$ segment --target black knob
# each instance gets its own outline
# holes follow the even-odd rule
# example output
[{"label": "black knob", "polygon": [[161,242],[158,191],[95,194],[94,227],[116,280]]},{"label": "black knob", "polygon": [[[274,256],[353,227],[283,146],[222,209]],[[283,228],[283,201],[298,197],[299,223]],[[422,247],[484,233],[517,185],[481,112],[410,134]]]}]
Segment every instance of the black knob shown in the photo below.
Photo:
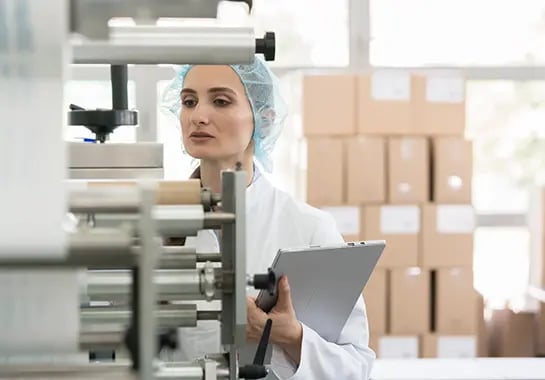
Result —
[{"label": "black knob", "polygon": [[158,350],[159,352],[166,348],[166,349],[175,350],[178,348],[178,337],[177,330],[174,328],[170,328],[165,331],[160,333],[159,335]]},{"label": "black knob", "polygon": [[257,54],[263,54],[266,61],[273,61],[275,58],[275,32],[266,32],[263,39],[256,39],[256,48],[255,50]]},{"label": "black knob", "polygon": [[246,379],[259,379],[267,377],[268,371],[264,365],[265,357],[269,341],[271,331],[272,327],[272,320],[268,319],[265,325],[264,330],[257,348],[253,363],[239,368],[239,378]]},{"label": "black knob", "polygon": [[275,272],[269,267],[268,273],[264,274],[258,274],[254,275],[253,284],[255,289],[263,290],[267,290],[271,296],[275,294],[277,280]]},{"label": "black knob", "polygon": [[244,379],[259,379],[264,378],[268,375],[268,371],[264,365],[255,365],[251,364],[253,365],[246,365],[242,367],[240,367],[239,372],[239,378]]}]

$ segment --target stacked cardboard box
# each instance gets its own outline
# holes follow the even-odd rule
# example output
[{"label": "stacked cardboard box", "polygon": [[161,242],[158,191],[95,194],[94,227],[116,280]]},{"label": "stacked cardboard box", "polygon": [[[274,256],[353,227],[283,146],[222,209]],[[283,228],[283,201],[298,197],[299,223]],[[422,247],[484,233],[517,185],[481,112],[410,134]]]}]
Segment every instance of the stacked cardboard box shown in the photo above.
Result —
[{"label": "stacked cardboard box", "polygon": [[[530,251],[530,283],[536,289],[545,290],[545,188],[537,188],[532,195],[531,204],[529,210]],[[535,350],[537,355],[541,356],[545,356],[545,302],[540,294],[537,307],[537,320],[536,329],[537,329]]]},{"label": "stacked cardboard box", "polygon": [[375,272],[364,290],[371,333],[371,345],[380,357],[477,356],[477,332],[483,309],[473,285],[473,245],[474,213],[471,204],[472,144],[464,138],[465,120],[464,79],[453,74],[433,73],[423,76],[395,70],[388,70],[358,75],[316,75],[303,78],[303,122],[307,145],[307,202],[332,213],[346,241],[385,239],[387,246]]}]

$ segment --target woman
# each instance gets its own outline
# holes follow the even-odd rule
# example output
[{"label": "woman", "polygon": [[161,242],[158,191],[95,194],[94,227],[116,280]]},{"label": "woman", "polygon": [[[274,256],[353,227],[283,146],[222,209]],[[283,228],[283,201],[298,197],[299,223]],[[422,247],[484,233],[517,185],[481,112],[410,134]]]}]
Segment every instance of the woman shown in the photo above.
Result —
[{"label": "woman", "polygon": [[[183,145],[186,152],[201,163],[194,174],[200,178],[204,186],[220,193],[220,171],[234,168],[237,162],[241,162],[244,170],[248,173],[247,204],[247,270],[249,274],[266,272],[279,248],[332,244],[343,242],[333,219],[327,214],[295,199],[276,188],[261,173],[260,168],[271,171],[270,154],[279,135],[285,115],[284,106],[278,94],[278,85],[273,75],[262,60],[256,56],[254,64],[226,66],[182,66],[164,96],[169,108],[180,119]],[[273,344],[272,369],[279,379],[367,379],[375,356],[374,352],[368,348],[368,326],[364,302],[360,297],[337,342],[328,342],[311,329],[298,321],[291,302],[288,278],[280,280],[278,303],[268,315],[256,307],[254,297],[247,298],[247,340],[253,342],[259,341],[267,317],[274,320],[270,340]],[[219,332],[216,327],[203,326],[200,337],[194,330],[186,330],[181,336],[181,344],[187,357],[219,350]],[[215,232],[202,230],[197,237],[186,243],[196,246],[197,251],[219,251],[219,246]],[[203,346],[204,337],[209,344]]]}]

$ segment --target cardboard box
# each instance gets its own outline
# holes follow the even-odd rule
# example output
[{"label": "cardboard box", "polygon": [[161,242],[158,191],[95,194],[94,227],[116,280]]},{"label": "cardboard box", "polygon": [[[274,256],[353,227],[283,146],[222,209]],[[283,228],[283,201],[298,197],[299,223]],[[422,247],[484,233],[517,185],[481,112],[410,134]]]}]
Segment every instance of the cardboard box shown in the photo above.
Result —
[{"label": "cardboard box", "polygon": [[307,140],[307,202],[314,206],[333,206],[342,205],[344,200],[344,176],[343,143],[342,139],[330,138],[312,138]]},{"label": "cardboard box", "polygon": [[436,281],[434,293],[435,323],[435,333],[442,335],[477,335],[479,323],[477,316],[479,307],[478,294],[474,288],[473,281],[473,267],[462,267],[458,268],[443,268],[436,271]]},{"label": "cardboard box", "polygon": [[363,290],[363,295],[366,307],[369,330],[374,334],[384,334],[388,332],[387,325],[387,305],[388,301],[387,282],[387,270],[375,269]]},{"label": "cardboard box", "polygon": [[428,139],[421,137],[405,137],[403,138],[391,138],[388,142],[388,197],[389,203],[400,204],[408,204],[429,202],[430,197],[430,184],[429,180],[430,174],[430,151]]},{"label": "cardboard box", "polygon": [[417,75],[413,77],[414,95],[412,100],[414,111],[414,118],[415,128],[420,134],[437,136],[442,135],[448,135],[463,136],[465,129],[465,80],[461,75],[455,74],[438,73],[425,76]]},{"label": "cardboard box", "polygon": [[356,206],[339,206],[337,207],[322,207],[322,210],[330,214],[334,219],[339,230],[346,242],[353,241],[360,241],[360,224],[361,218],[360,211],[360,207]]},{"label": "cardboard box", "polygon": [[372,134],[385,135],[407,135],[415,133],[413,122],[414,121],[413,110],[411,99],[413,90],[412,85],[411,75],[408,71],[400,70],[378,70],[370,74],[357,76],[357,99],[356,108],[358,133],[368,135]]},{"label": "cardboard box", "polygon": [[354,204],[384,203],[386,196],[386,143],[384,138],[376,137],[359,137],[357,138],[352,138],[346,141],[347,167],[347,203]]},{"label": "cardboard box", "polygon": [[460,266],[473,266],[473,247],[475,223],[475,213],[472,205],[424,205],[422,208],[422,223],[423,227],[422,236],[422,257],[421,266],[428,268],[453,267]]},{"label": "cardboard box", "polygon": [[421,214],[419,206],[398,206],[389,205],[385,206],[367,206],[362,209],[362,232],[361,234],[362,240],[386,240],[386,246],[378,262],[377,266],[381,268],[388,268],[417,266],[418,262],[418,254],[420,246],[421,226]]},{"label": "cardboard box", "polygon": [[537,354],[541,356],[545,356],[545,304],[541,302],[537,316],[537,330],[538,334],[537,339]]},{"label": "cardboard box", "polygon": [[416,268],[396,269],[391,270],[390,275],[390,304],[389,309],[390,323],[389,325],[391,334],[422,334],[430,331],[430,272]]},{"label": "cardboard box", "polygon": [[458,203],[467,204],[471,203],[472,195],[472,174],[473,160],[472,143],[462,138],[452,137],[441,137],[433,139],[432,156],[433,175],[432,186],[432,200],[437,203]]},{"label": "cardboard box", "polygon": [[404,336],[380,336],[378,343],[378,348],[377,357],[383,359],[415,359],[419,357],[419,337],[406,335]]},{"label": "cardboard box", "polygon": [[534,357],[536,353],[536,345],[537,341],[536,332],[536,317],[535,313],[524,312],[516,313],[509,309],[493,310],[491,332],[492,336],[491,341],[491,352],[494,357]]},{"label": "cardboard box", "polygon": [[303,77],[303,127],[305,136],[342,136],[355,135],[356,129],[356,124],[355,120],[356,114],[355,110],[356,94],[356,81],[354,75],[312,75]]},{"label": "cardboard box", "polygon": [[477,335],[477,357],[490,357],[490,324],[488,318],[485,318],[485,304],[483,296],[479,294],[478,296],[477,307],[478,334]]},{"label": "cardboard box", "polygon": [[378,355],[379,343],[379,335],[371,332],[369,336],[369,342],[368,346]]},{"label": "cardboard box", "polygon": [[464,336],[452,336],[444,335],[426,334],[421,338],[422,350],[422,358],[457,358],[461,359],[466,358],[477,358],[477,337],[472,335]]}]

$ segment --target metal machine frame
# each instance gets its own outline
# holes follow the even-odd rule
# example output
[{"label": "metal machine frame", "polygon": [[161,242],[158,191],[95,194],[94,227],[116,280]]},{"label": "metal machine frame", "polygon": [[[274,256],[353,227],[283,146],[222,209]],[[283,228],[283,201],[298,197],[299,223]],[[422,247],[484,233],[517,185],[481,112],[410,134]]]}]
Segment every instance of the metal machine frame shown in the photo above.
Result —
[{"label": "metal machine frame", "polygon": [[[271,321],[267,324],[260,349],[253,364],[239,366],[238,350],[246,341],[246,285],[273,291],[276,283],[274,273],[257,275],[249,280],[246,275],[246,243],[245,212],[246,174],[238,167],[222,173],[222,194],[213,194],[207,189],[201,189],[198,201],[165,206],[158,203],[158,182],[148,178],[158,178],[162,172],[161,148],[154,144],[129,147],[106,143],[108,134],[119,125],[137,125],[137,111],[128,110],[126,91],[128,64],[200,63],[205,64],[252,63],[255,53],[263,53],[268,60],[274,59],[274,34],[269,33],[262,39],[255,39],[253,29],[245,27],[227,28],[217,26],[162,28],[139,25],[129,30],[108,28],[107,21],[113,17],[133,17],[146,23],[161,17],[215,17],[219,0],[148,0],[130,1],[56,0],[54,10],[67,10],[55,15],[57,22],[69,25],[72,39],[66,41],[67,32],[62,27],[46,43],[55,47],[59,60],[53,63],[58,75],[53,78],[45,74],[37,79],[49,83],[53,79],[63,82],[67,62],[112,64],[112,110],[86,110],[73,105],[69,114],[70,124],[88,126],[102,144],[70,144],[70,177],[81,179],[143,178],[130,189],[96,188],[78,188],[69,192],[69,211],[78,218],[75,230],[69,233],[66,256],[41,259],[4,255],[0,257],[0,269],[16,270],[34,268],[46,271],[58,267],[88,269],[87,295],[91,301],[80,304],[80,349],[126,347],[130,357],[111,363],[88,363],[66,357],[44,364],[26,360],[0,365],[0,378],[76,378],[159,379],[166,378],[189,379],[214,379],[263,378],[267,374],[261,355],[270,335]],[[174,348],[177,343],[173,330],[182,326],[196,326],[198,319],[221,321],[221,340],[224,352],[214,352],[195,362],[162,362],[157,355],[160,348]],[[198,253],[190,247],[161,245],[162,238],[194,236],[202,229],[221,229],[220,253]],[[170,301],[222,300],[222,311],[199,311],[196,305],[177,305]],[[24,3],[31,15],[25,20],[29,29],[47,6]],[[139,164],[121,152],[128,149],[130,157],[140,159]],[[112,323],[129,328],[111,328]],[[53,118],[48,126],[59,125]]]}]

